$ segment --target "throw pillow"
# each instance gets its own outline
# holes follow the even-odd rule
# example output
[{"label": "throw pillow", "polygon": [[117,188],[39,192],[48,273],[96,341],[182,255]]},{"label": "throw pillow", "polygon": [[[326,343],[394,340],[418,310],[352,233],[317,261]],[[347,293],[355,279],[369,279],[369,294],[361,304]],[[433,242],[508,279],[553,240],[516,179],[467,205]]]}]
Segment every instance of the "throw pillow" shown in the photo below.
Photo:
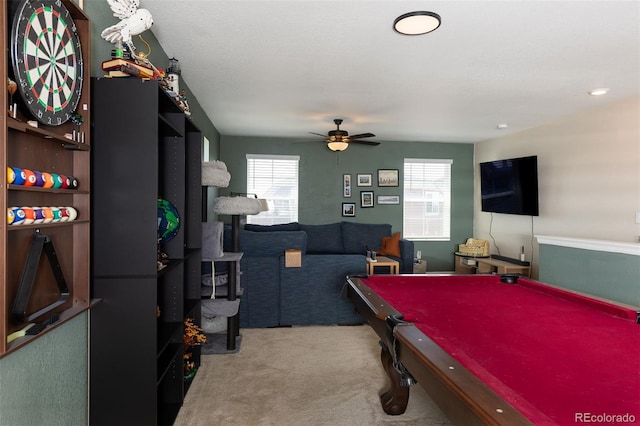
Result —
[{"label": "throw pillow", "polygon": [[400,232],[398,232],[389,237],[382,237],[381,242],[381,247],[377,254],[384,256],[401,257],[399,239],[400,241]]},{"label": "throw pillow", "polygon": [[389,224],[368,224],[342,221],[342,233],[344,254],[366,254],[367,247],[371,250],[375,250],[379,249],[380,242],[381,237],[392,235],[392,226]]}]

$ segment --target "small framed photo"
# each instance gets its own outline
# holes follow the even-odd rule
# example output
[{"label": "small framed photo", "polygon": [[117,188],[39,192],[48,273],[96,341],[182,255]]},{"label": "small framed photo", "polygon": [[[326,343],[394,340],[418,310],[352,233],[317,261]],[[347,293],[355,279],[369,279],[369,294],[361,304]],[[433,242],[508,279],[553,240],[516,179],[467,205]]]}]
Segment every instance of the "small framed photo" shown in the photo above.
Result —
[{"label": "small framed photo", "polygon": [[343,197],[347,198],[352,196],[351,195],[351,174],[344,174],[343,177]]},{"label": "small framed photo", "polygon": [[374,192],[372,191],[362,191],[360,192],[361,200],[361,207],[364,208],[374,207]]},{"label": "small framed photo", "polygon": [[355,213],[356,205],[355,203],[342,203],[342,216],[345,217],[355,217]]},{"label": "small framed photo", "polygon": [[377,203],[380,205],[385,204],[393,205],[391,204],[400,204],[400,196],[398,195],[379,195],[377,199]]},{"label": "small framed photo", "polygon": [[372,186],[372,175],[370,174],[357,174],[357,186],[363,187],[364,186]]},{"label": "small framed photo", "polygon": [[378,187],[395,187],[399,186],[399,173],[398,169],[378,169]]}]

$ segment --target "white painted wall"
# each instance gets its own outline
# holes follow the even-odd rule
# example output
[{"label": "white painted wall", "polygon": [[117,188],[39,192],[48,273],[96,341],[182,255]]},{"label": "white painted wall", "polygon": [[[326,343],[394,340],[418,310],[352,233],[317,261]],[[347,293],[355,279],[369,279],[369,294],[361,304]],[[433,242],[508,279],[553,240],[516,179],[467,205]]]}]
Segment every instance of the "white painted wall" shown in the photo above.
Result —
[{"label": "white painted wall", "polygon": [[[475,144],[474,237],[491,240],[491,253],[519,258],[520,248],[524,246],[527,260],[533,260],[533,276],[538,277],[538,248],[533,235],[549,235],[628,242],[637,242],[640,235],[640,224],[635,223],[636,212],[640,212],[640,96],[601,107],[596,107],[588,112],[537,128],[531,129],[512,135]],[[536,217],[486,213],[481,211],[480,198],[479,162],[530,155],[538,155],[539,193],[540,215]],[[594,104],[601,100],[594,97]]]}]

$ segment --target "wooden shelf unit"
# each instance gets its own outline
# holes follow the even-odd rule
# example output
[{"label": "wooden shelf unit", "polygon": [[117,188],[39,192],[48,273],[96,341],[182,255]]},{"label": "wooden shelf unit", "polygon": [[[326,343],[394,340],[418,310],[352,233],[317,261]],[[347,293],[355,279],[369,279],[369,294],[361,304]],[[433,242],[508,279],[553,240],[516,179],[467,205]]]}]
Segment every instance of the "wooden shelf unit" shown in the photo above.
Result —
[{"label": "wooden shelf unit", "polygon": [[460,274],[489,274],[493,273],[504,274],[521,274],[529,277],[531,268],[529,264],[525,265],[514,262],[493,258],[489,256],[468,256],[457,253],[454,253],[455,273]]},{"label": "wooden shelf unit", "polygon": [[[79,214],[76,221],[44,224],[8,225],[6,219],[1,222],[0,241],[0,292],[2,299],[0,306],[0,358],[22,347],[47,332],[88,309],[90,305],[90,135],[90,93],[88,81],[84,80],[78,111],[85,119],[79,130],[85,134],[85,143],[78,143],[68,139],[64,135],[72,132],[73,124],[69,121],[59,126],[46,126],[39,122],[37,128],[28,125],[26,121],[35,120],[21,104],[22,100],[18,90],[13,96],[13,101],[19,105],[16,120],[8,115],[9,96],[7,90],[0,91],[1,112],[0,117],[0,165],[2,169],[2,177],[0,181],[0,211],[6,212],[11,207],[73,206]],[[36,231],[51,238],[71,295],[67,302],[31,322],[44,322],[54,313],[59,314],[60,320],[37,335],[22,337],[7,344],[7,336],[25,327],[28,322],[16,322],[12,317],[11,313],[32,239]],[[78,189],[49,189],[7,184],[7,166],[74,176],[79,182]],[[56,300],[59,293],[48,264],[45,260],[39,264],[28,306],[28,313],[36,312]],[[90,54],[90,23],[88,18],[76,4],[69,0],[61,0],[74,20],[81,43],[82,59],[85,65],[85,75],[89,74]],[[0,39],[0,47],[3,52],[4,65],[0,69],[0,80],[6,83],[8,76],[15,80],[9,55],[10,43],[8,29]],[[0,19],[5,29],[11,28],[13,18],[8,11],[8,1],[0,3]]]},{"label": "wooden shelf unit", "polygon": [[[91,375],[90,424],[173,424],[192,379],[184,379],[183,336],[185,318],[193,318],[196,325],[201,325],[200,287],[201,283],[201,212],[202,208],[201,171],[202,136],[198,129],[156,81],[146,81],[133,78],[92,78],[94,130],[93,149],[94,160],[93,179],[93,295],[104,301],[92,311],[91,330]],[[180,218],[180,229],[175,237],[161,247],[171,260],[164,269],[157,271],[157,198],[166,199],[177,208]],[[197,367],[200,363],[200,353],[197,347],[192,356]]]}]

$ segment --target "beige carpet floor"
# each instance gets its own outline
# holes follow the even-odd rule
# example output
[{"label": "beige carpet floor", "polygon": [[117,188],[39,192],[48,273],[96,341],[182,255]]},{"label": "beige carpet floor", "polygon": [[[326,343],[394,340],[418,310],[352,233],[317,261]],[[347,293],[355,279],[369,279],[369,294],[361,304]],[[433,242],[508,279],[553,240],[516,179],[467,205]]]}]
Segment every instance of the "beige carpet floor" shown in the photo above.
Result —
[{"label": "beige carpet floor", "polygon": [[387,379],[379,359],[380,350],[377,337],[369,326],[311,326],[303,327],[264,329],[241,329],[242,343],[239,353],[227,355],[206,355],[202,357],[202,363],[176,420],[175,426],[218,425],[336,426],[379,425],[449,425],[447,419],[419,385],[412,386],[408,409],[402,416],[389,416],[384,413],[379,402],[379,394],[386,389]]}]

